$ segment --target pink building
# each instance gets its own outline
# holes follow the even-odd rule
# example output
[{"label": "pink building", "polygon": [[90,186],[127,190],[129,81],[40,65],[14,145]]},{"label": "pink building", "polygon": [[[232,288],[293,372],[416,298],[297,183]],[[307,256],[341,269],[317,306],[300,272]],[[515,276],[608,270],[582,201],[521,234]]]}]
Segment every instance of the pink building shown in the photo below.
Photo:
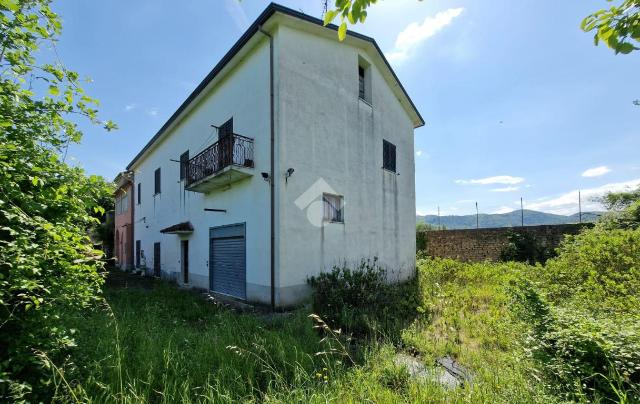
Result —
[{"label": "pink building", "polygon": [[116,266],[123,270],[131,270],[134,266],[133,224],[134,202],[133,173],[127,171],[119,173],[115,180],[117,187],[115,194],[115,228],[114,257],[116,260]]}]

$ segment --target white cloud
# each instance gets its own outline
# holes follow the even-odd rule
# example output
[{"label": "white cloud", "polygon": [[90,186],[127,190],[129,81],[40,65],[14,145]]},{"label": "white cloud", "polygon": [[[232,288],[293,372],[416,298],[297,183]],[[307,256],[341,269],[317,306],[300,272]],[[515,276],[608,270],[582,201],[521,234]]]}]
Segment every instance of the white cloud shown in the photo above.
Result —
[{"label": "white cloud", "polygon": [[421,157],[423,153],[422,150],[417,150],[415,154],[416,154],[417,157]]},{"label": "white cloud", "polygon": [[[578,212],[578,190],[573,190],[554,198],[538,202],[527,204],[528,209],[543,211],[551,213],[568,215]],[[608,192],[618,192],[635,188],[640,186],[640,178],[620,183],[613,183],[607,184],[594,188],[581,190],[582,211],[595,211],[603,209],[602,205],[593,199],[603,195]]]},{"label": "white cloud", "polygon": [[519,187],[514,186],[511,186],[507,187],[491,189],[492,192],[513,192],[519,190]]},{"label": "white cloud", "polygon": [[507,206],[503,206],[499,208],[492,212],[494,214],[503,214],[511,212],[515,210]]},{"label": "white cloud", "polygon": [[598,177],[608,173],[611,172],[611,168],[610,170],[607,166],[600,166],[598,167],[590,168],[584,171],[582,174],[583,177]]},{"label": "white cloud", "polygon": [[465,185],[486,185],[499,184],[512,185],[519,184],[525,181],[525,179],[521,177],[510,176],[506,175],[502,175],[500,176],[496,176],[478,179],[463,180],[461,179],[455,180],[455,183]]},{"label": "white cloud", "polygon": [[238,0],[225,0],[225,7],[227,11],[233,20],[238,29],[242,31],[246,30],[249,25],[249,21],[246,14],[243,9]]},{"label": "white cloud", "polygon": [[420,24],[416,22],[412,22],[402,31],[397,36],[394,49],[384,55],[392,62],[399,62],[403,61],[409,57],[414,49],[421,43],[434,35],[452,22],[452,20],[463,12],[465,8],[452,8],[440,12],[432,17],[428,17]]},{"label": "white cloud", "polygon": [[150,116],[157,116],[158,114],[158,109],[156,108],[147,108],[145,112]]},{"label": "white cloud", "polygon": [[125,107],[125,111],[129,112],[137,108],[138,105],[135,103],[130,103],[132,104],[127,104]]}]

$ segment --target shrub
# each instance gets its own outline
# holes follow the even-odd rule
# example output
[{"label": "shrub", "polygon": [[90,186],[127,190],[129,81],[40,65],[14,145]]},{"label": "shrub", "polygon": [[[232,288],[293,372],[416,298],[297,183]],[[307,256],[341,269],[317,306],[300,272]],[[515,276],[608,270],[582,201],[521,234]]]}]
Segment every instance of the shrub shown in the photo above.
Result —
[{"label": "shrub", "polygon": [[640,391],[636,388],[640,382],[640,318],[631,316],[615,318],[596,317],[574,307],[556,308],[548,304],[529,282],[518,283],[517,303],[514,308],[532,327],[532,333],[527,345],[527,351],[537,362],[554,387],[570,399],[583,399],[598,400],[604,397],[618,402],[623,395],[632,401],[640,399]]},{"label": "shrub", "polygon": [[[46,364],[59,362],[65,350],[73,345],[74,330],[63,327],[62,319],[70,312],[86,307],[98,300],[102,279],[98,272],[102,266],[100,251],[94,250],[89,235],[104,211],[101,201],[110,200],[112,188],[99,177],[86,175],[80,168],[68,166],[64,157],[70,144],[79,142],[82,136],[75,119],[67,120],[71,116],[83,116],[98,124],[97,111],[92,108],[97,102],[82,91],[79,75],[58,64],[39,63],[40,47],[46,48],[57,42],[61,29],[61,20],[50,8],[50,0],[0,1],[0,29],[2,36],[0,91],[0,401],[49,401],[53,391],[51,369],[45,369]],[[112,129],[114,124],[106,122],[105,127]]]},{"label": "shrub", "polygon": [[529,233],[509,232],[507,235],[508,244],[501,253],[500,259],[503,261],[509,261],[526,262],[532,265],[539,262],[544,263],[555,254],[553,250],[539,242],[536,237]]},{"label": "shrub", "polygon": [[562,303],[573,299],[579,306],[586,307],[595,312],[634,312],[640,307],[640,229],[632,230],[612,230],[590,229],[576,236],[568,236],[560,247],[558,257],[549,261],[540,274],[549,298],[556,303]]},{"label": "shrub", "polygon": [[416,278],[400,284],[389,283],[387,270],[379,265],[377,259],[372,260],[362,260],[358,266],[352,270],[346,265],[334,267],[332,271],[322,273],[315,277],[311,277],[308,282],[313,287],[313,310],[332,327],[341,329],[357,336],[369,336],[377,334],[383,334],[389,336],[397,336],[403,325],[412,318],[418,305]]}]

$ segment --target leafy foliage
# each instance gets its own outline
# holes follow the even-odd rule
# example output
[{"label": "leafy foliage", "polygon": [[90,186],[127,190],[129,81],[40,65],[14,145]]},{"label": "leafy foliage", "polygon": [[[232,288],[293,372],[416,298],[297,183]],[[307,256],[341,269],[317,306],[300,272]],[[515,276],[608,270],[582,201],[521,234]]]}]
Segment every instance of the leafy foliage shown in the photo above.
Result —
[{"label": "leafy foliage", "polygon": [[608,193],[599,200],[611,211],[598,222],[598,227],[602,229],[634,229],[640,227],[640,187],[634,190],[612,193]]},{"label": "leafy foliage", "polygon": [[640,307],[640,229],[632,230],[604,230],[593,229],[576,236],[568,236],[560,248],[558,257],[549,261],[544,269],[540,274],[547,286],[548,296],[552,301],[560,303],[571,301],[594,312],[605,313],[626,312],[631,307]]},{"label": "leafy foliage", "polygon": [[502,252],[500,257],[502,261],[511,261],[526,262],[532,265],[536,263],[545,263],[547,260],[555,255],[553,250],[542,243],[532,234],[528,232],[523,232],[511,231],[507,235],[508,244]]},{"label": "leafy foliage", "polygon": [[[594,43],[597,45],[602,41],[617,54],[620,53],[627,54],[639,49],[640,39],[640,0],[624,0],[618,5],[613,5],[608,9],[602,9],[586,17],[581,24],[581,28],[586,32],[595,31],[594,38]],[[614,0],[607,0],[611,2]]]},{"label": "leafy foliage", "polygon": [[[67,145],[82,138],[76,124],[66,119],[71,114],[82,116],[97,124],[96,101],[86,95],[80,86],[78,74],[58,64],[37,64],[34,54],[44,42],[55,47],[55,38],[61,31],[60,18],[50,9],[48,0],[17,1],[3,0],[0,4],[0,248],[0,389],[0,397],[18,399],[45,399],[50,377],[41,360],[42,355],[57,359],[66,348],[72,346],[74,331],[61,326],[61,319],[67,311],[87,306],[97,299],[102,279],[97,270],[101,267],[101,252],[94,249],[88,235],[105,212],[100,202],[109,198],[111,187],[102,178],[94,176],[87,177],[80,168],[72,168],[64,162]],[[105,129],[116,128],[112,122],[103,122]]]}]

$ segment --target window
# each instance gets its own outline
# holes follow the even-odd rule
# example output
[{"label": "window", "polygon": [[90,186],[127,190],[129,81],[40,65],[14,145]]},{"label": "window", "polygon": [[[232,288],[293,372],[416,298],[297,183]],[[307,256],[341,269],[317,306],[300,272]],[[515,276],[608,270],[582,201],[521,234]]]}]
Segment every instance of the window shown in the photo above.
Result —
[{"label": "window", "polygon": [[115,207],[116,215],[118,215],[124,213],[128,210],[128,195],[125,191],[124,193],[121,193],[116,196]]},{"label": "window", "polygon": [[155,171],[155,182],[154,195],[160,194],[161,192],[161,170],[162,169],[158,168]]},{"label": "window", "polygon": [[138,183],[137,186],[137,204],[140,205],[141,203],[141,183]]},{"label": "window", "polygon": [[365,71],[364,67],[360,66],[358,67],[359,79],[359,98],[364,99],[365,99]]},{"label": "window", "polygon": [[184,180],[186,178],[188,166],[189,158],[189,152],[187,149],[187,151],[181,154],[180,157],[180,180]]},{"label": "window", "polygon": [[383,139],[383,168],[392,172],[396,172],[396,146],[393,144]]},{"label": "window", "polygon": [[323,194],[324,216],[324,221],[343,223],[344,221],[343,212],[343,208],[344,204],[342,196],[329,194]]},{"label": "window", "polygon": [[371,104],[372,100],[371,81],[371,64],[366,60],[359,55],[358,62],[358,94],[359,98],[369,104]]}]

